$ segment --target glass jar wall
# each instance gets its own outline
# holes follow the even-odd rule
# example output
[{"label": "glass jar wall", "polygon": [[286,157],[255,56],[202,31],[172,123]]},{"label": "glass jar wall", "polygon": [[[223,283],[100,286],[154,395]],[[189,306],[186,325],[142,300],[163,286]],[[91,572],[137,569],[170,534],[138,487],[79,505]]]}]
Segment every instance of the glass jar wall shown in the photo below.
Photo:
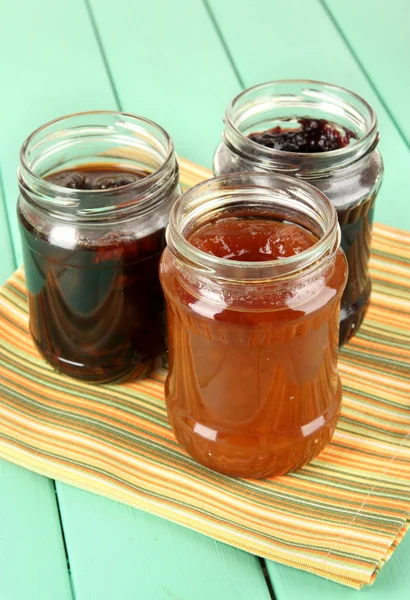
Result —
[{"label": "glass jar wall", "polygon": [[245,477],[259,477],[282,474],[301,466],[318,454],[332,436],[340,412],[341,388],[337,368],[340,300],[347,277],[346,259],[340,248],[340,231],[335,210],[326,197],[310,185],[288,177],[253,173],[237,173],[201,183],[181,196],[171,210],[166,249],[160,262],[160,277],[167,304],[169,347],[169,372],[165,390],[169,418],[176,437],[193,457],[208,467],[229,475]]},{"label": "glass jar wall", "polygon": [[156,124],[140,117],[114,112],[93,112],[73,115],[48,123],[33,133],[23,145],[18,177],[20,190],[18,212],[28,292],[31,334],[38,349],[51,365],[63,373],[90,382],[122,381],[144,376],[159,362],[166,349],[165,310],[158,274],[159,259],[165,244],[165,232],[170,208],[180,193],[177,162],[172,142],[166,132]]},{"label": "glass jar wall", "polygon": [[225,117],[225,128],[223,139],[214,156],[214,171],[216,175],[240,171],[263,171],[286,174],[309,182],[327,195],[336,208],[342,233],[342,243],[349,265],[349,279],[342,299],[341,314],[340,343],[344,343],[358,331],[370,301],[371,283],[368,266],[375,199],[382,181],[383,163],[377,148],[378,136],[376,115],[367,102],[349,90],[322,82],[290,80],[271,82],[253,87],[238,95],[228,107]]}]

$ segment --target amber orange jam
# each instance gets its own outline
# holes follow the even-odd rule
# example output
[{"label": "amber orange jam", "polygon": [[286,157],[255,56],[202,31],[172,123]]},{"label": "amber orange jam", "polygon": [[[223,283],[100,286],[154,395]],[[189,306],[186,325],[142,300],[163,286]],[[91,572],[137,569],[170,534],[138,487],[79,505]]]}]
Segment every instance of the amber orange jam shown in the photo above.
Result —
[{"label": "amber orange jam", "polygon": [[177,439],[195,459],[207,467],[229,475],[244,477],[260,477],[282,474],[300,467],[318,454],[331,438],[340,413],[341,389],[337,368],[340,301],[347,275],[345,256],[339,248],[340,234],[335,210],[323,194],[308,184],[283,176],[243,173],[219,177],[199,185],[185,193],[173,207],[167,232],[168,246],[160,262],[160,277],[167,303],[170,369],[166,385],[166,396],[169,418]]}]

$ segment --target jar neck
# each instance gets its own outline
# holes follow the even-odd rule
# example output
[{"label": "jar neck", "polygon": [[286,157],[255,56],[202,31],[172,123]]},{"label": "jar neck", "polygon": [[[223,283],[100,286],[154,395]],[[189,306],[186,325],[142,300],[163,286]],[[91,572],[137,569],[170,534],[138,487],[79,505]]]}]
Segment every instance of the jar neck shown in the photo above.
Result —
[{"label": "jar neck", "polygon": [[[377,147],[379,137],[377,127],[377,118],[372,108],[360,97],[347,89],[322,82],[298,80],[287,80],[267,83],[252,87],[239,94],[229,105],[225,115],[226,128],[223,135],[224,143],[234,155],[239,156],[245,168],[284,173],[310,179],[347,168],[367,159]],[[347,146],[336,150],[317,153],[307,153],[291,152],[268,148],[248,138],[249,133],[264,131],[282,124],[285,120],[302,118],[324,119],[343,129],[351,130],[355,136]]]},{"label": "jar neck", "polygon": [[[24,143],[20,155],[20,166],[18,172],[18,181],[21,197],[38,210],[64,220],[87,221],[101,221],[126,218],[149,213],[162,205],[178,186],[178,165],[172,141],[164,130],[152,121],[124,113],[99,111],[72,115],[48,123],[34,132]],[[87,168],[91,168],[146,172],[149,174],[134,182],[116,189],[93,190],[71,189],[57,185],[45,178],[55,172]]]},{"label": "jar neck", "polygon": [[[182,195],[172,208],[167,233],[167,244],[175,260],[177,269],[190,286],[195,280],[200,286],[207,286],[216,302],[230,295],[241,294],[246,286],[252,287],[253,292],[268,296],[272,287],[285,287],[297,281],[298,285],[320,278],[332,262],[340,244],[340,231],[335,210],[326,196],[309,184],[286,176],[263,173],[234,173],[206,181],[192,188]],[[266,218],[295,223],[312,232],[318,241],[307,250],[286,258],[261,262],[245,262],[221,258],[204,252],[190,244],[187,238],[202,225],[232,215],[236,216],[245,212],[259,218]]]}]

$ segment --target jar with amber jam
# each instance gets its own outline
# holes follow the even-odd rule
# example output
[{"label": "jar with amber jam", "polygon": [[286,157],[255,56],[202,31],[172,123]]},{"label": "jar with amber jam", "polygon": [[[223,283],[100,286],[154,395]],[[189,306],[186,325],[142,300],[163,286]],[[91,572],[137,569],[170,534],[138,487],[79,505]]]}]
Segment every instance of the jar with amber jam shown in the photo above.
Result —
[{"label": "jar with amber jam", "polygon": [[340,413],[341,387],[337,369],[340,301],[347,278],[346,258],[340,247],[340,230],[335,209],[322,193],[308,184],[286,176],[252,173],[237,173],[209,180],[187,191],[173,206],[167,231],[167,247],[160,262],[160,278],[167,305],[169,351],[169,371],[165,390],[168,414],[174,433],[181,444],[197,461],[214,470],[233,476],[257,478],[282,474],[297,469],[315,457],[331,439]]},{"label": "jar with amber jam", "polygon": [[172,141],[160,126],[144,118],[116,112],[92,112],[67,116],[40,127],[23,144],[18,175],[19,187],[18,213],[29,302],[30,331],[38,351],[59,372],[92,383],[123,381],[143,377],[160,362],[166,348],[165,305],[158,274],[159,259],[165,246],[165,232],[170,208],[180,193],[177,162]]},{"label": "jar with amber jam", "polygon": [[239,171],[262,171],[289,175],[308,182],[318,188],[330,199],[337,211],[342,237],[341,242],[349,264],[349,277],[341,303],[340,345],[346,343],[359,329],[370,302],[371,286],[369,259],[375,200],[382,181],[383,161],[377,148],[379,138],[376,114],[370,105],[361,97],[347,89],[322,82],[303,80],[285,80],[266,83],[245,90],[232,101],[226,111],[223,138],[214,156],[214,173],[218,175]]}]

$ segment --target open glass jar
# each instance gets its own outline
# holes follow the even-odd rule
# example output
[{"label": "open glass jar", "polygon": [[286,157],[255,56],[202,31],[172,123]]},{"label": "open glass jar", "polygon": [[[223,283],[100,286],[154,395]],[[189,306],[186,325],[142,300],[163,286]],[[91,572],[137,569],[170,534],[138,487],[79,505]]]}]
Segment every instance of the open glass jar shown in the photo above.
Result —
[{"label": "open glass jar", "polygon": [[[349,279],[342,299],[341,312],[340,344],[345,343],[359,328],[370,301],[371,283],[368,266],[375,199],[382,181],[383,163],[377,148],[378,140],[377,118],[369,104],[352,92],[343,88],[321,82],[297,80],[271,82],[255,86],[238,95],[227,108],[222,142],[217,149],[214,158],[214,173],[217,175],[240,171],[265,171],[290,175],[309,182],[327,195],[336,208],[342,233],[342,243],[349,265]],[[302,120],[319,120],[320,126],[332,124],[337,132],[348,132],[349,143],[342,147],[328,151],[310,152],[286,151],[265,146],[249,138],[250,134],[279,128],[285,132],[300,129]]]},{"label": "open glass jar", "polygon": [[177,162],[172,141],[161,127],[147,119],[116,112],[91,112],[71,115],[48,123],[31,134],[22,147],[18,179],[20,191],[18,213],[29,301],[30,329],[36,346],[49,363],[63,373],[91,382],[121,381],[144,376],[158,361],[166,349],[165,305],[158,277],[159,258],[165,245],[165,232],[170,208],[180,193]]},{"label": "open glass jar", "polygon": [[176,437],[192,456],[208,467],[229,475],[248,477],[259,477],[282,474],[301,466],[318,454],[331,438],[340,412],[341,390],[337,367],[340,301],[347,277],[346,259],[340,248],[340,232],[334,207],[321,192],[304,182],[285,176],[254,173],[237,173],[209,180],[194,187],[181,196],[172,208],[167,233],[167,247],[160,262],[160,277],[167,304],[169,352],[169,371],[165,391],[169,418]]}]

